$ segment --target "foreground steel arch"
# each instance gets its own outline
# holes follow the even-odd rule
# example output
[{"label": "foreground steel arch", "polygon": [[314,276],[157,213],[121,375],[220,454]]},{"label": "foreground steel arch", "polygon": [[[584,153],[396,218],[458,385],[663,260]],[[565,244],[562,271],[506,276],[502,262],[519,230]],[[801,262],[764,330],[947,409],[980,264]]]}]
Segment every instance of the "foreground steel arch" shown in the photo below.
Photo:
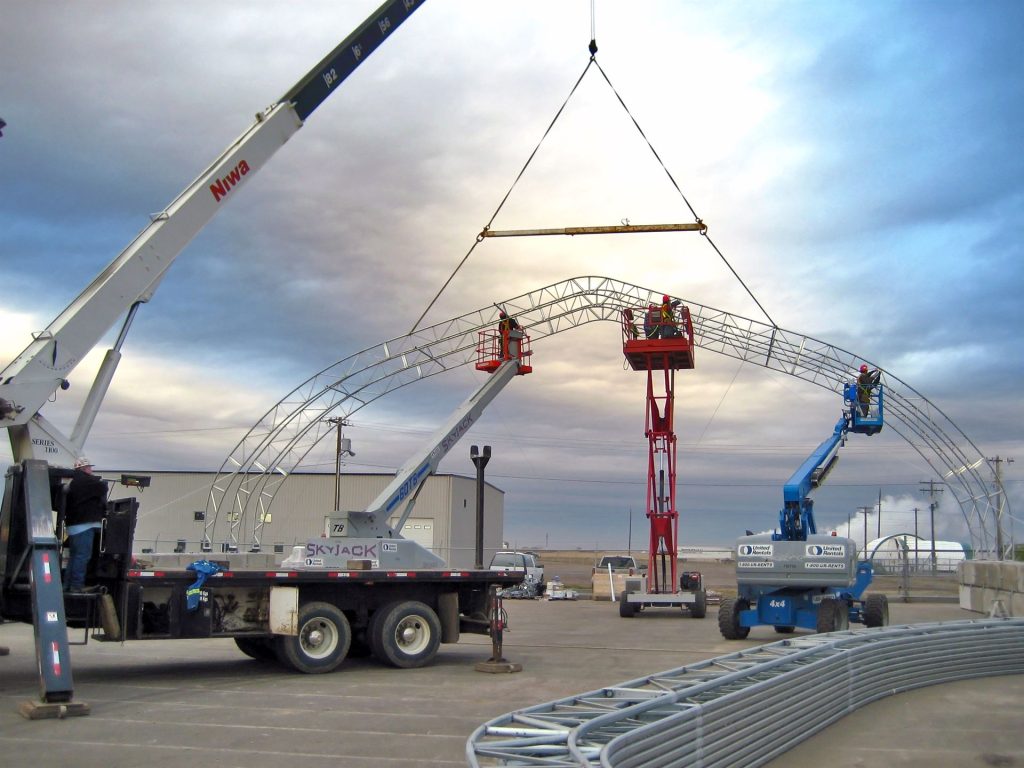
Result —
[{"label": "foreground steel arch", "polygon": [[978,677],[1024,673],[1024,619],[996,619],[868,628],[793,637],[502,715],[480,726],[467,741],[467,759],[469,766],[600,766],[604,768],[721,768],[762,765],[857,709],[881,698],[925,686]]},{"label": "foreground steel arch", "polygon": [[[247,537],[251,548],[258,551],[265,518],[278,487],[333,428],[323,418],[329,415],[347,417],[393,390],[474,362],[478,331],[495,326],[497,309],[489,306],[360,351],[328,367],[303,382],[268,411],[237,444],[221,466],[208,497],[203,545],[209,546],[219,520],[230,524],[229,545],[236,547]],[[978,555],[995,556],[996,542],[1002,542],[1002,557],[1011,556],[1012,539],[998,532],[997,508],[998,494],[991,465],[971,440],[934,404],[894,374],[880,368],[886,388],[886,426],[908,442],[927,463],[958,502],[970,531],[972,547]],[[691,311],[697,347],[784,373],[840,394],[846,377],[867,360],[824,341],[683,299]],[[597,275],[565,280],[502,302],[530,334],[535,345],[542,339],[594,321],[619,322],[623,307],[660,303],[662,292]]]}]

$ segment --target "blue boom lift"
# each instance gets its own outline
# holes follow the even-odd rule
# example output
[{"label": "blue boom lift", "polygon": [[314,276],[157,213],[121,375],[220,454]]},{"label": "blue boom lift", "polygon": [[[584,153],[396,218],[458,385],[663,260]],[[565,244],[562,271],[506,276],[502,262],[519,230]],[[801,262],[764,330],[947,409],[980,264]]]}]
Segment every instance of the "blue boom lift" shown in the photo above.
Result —
[{"label": "blue boom lift", "polygon": [[813,512],[812,490],[822,484],[838,458],[838,452],[849,432],[872,435],[883,429],[883,389],[876,371],[871,374],[871,387],[850,383],[844,385],[844,411],[831,436],[821,443],[786,483],[778,532],[742,536],[737,542],[737,597],[722,599],[719,611],[719,630],[726,639],[745,639],[752,627],[769,624],[779,633],[790,633],[797,627],[823,632],[847,629],[850,621],[873,626],[888,625],[888,601],[883,593],[862,597],[872,580],[872,565],[866,560],[858,562],[856,544],[852,539],[817,533]]}]

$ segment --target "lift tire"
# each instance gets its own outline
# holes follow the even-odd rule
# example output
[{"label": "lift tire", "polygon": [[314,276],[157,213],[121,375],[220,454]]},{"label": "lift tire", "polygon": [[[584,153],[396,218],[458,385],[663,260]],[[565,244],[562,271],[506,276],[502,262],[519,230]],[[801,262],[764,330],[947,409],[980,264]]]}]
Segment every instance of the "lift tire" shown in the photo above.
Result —
[{"label": "lift tire", "polygon": [[774,628],[775,632],[781,634],[791,634],[795,631],[795,627],[787,625],[783,626],[776,625]]},{"label": "lift tire", "polygon": [[619,615],[623,618],[631,618],[635,616],[637,612],[637,605],[633,603],[628,602],[627,598],[630,593],[629,591],[623,591],[619,596]]},{"label": "lift tire", "polygon": [[413,668],[425,666],[435,658],[440,644],[441,634],[440,620],[430,607],[420,601],[405,601],[385,605],[376,612],[370,625],[369,638],[373,654],[379,660],[396,668]]},{"label": "lift tire", "polygon": [[865,625],[869,627],[879,627],[888,626],[889,622],[889,611],[887,595],[874,593],[866,597],[863,616]]},{"label": "lift tire", "polygon": [[261,661],[276,661],[277,657],[274,645],[273,638],[257,637],[234,637],[234,641],[239,650],[246,655],[253,659]]},{"label": "lift tire", "polygon": [[750,608],[747,599],[727,597],[722,599],[719,609],[718,618],[718,624],[720,632],[725,639],[730,640],[745,639],[749,634],[751,628],[742,626],[739,622],[741,612]]},{"label": "lift tire", "polygon": [[707,598],[706,591],[702,590],[698,590],[695,594],[695,601],[689,605],[689,614],[691,618],[702,619],[706,617],[707,609]]},{"label": "lift tire", "polygon": [[352,635],[349,621],[341,610],[331,604],[323,602],[310,602],[301,607],[299,613],[299,633],[295,636],[282,635],[276,638],[277,657],[284,665],[296,671],[309,674],[331,672],[343,662],[349,651]]},{"label": "lift tire", "polygon": [[849,626],[849,609],[844,601],[833,598],[825,598],[819,603],[816,625],[816,632],[825,633],[837,631],[845,631]]}]

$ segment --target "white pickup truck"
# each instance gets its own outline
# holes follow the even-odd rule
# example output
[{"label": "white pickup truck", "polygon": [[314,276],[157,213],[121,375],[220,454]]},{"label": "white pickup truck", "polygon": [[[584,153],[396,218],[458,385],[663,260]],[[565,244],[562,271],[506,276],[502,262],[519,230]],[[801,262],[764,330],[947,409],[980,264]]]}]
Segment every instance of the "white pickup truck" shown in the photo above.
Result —
[{"label": "white pickup truck", "polygon": [[529,552],[511,551],[498,551],[493,557],[488,569],[495,571],[522,572],[524,576],[524,582],[528,582],[536,585],[537,595],[543,594],[545,586],[544,575],[544,568],[535,554]]},{"label": "white pickup truck", "polygon": [[612,573],[625,573],[631,576],[646,573],[647,568],[646,564],[640,565],[635,558],[631,556],[610,555],[602,557],[600,561],[593,569],[592,573],[596,574],[600,572],[607,573],[610,565]]}]

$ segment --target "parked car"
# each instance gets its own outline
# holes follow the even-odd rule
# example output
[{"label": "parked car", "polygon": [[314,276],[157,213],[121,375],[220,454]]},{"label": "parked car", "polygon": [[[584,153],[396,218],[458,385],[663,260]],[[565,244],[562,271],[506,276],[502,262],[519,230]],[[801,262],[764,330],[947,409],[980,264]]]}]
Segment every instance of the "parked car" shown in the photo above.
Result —
[{"label": "parked car", "polygon": [[544,568],[534,553],[517,551],[498,551],[493,557],[489,567],[490,570],[520,572],[524,573],[524,582],[534,584],[538,595],[543,594],[545,586],[544,575]]},{"label": "parked car", "polygon": [[595,574],[599,572],[606,573],[610,566],[613,573],[624,573],[631,576],[646,573],[647,568],[646,564],[640,565],[635,558],[631,556],[611,555],[602,557],[598,564],[594,567],[592,573]]}]

